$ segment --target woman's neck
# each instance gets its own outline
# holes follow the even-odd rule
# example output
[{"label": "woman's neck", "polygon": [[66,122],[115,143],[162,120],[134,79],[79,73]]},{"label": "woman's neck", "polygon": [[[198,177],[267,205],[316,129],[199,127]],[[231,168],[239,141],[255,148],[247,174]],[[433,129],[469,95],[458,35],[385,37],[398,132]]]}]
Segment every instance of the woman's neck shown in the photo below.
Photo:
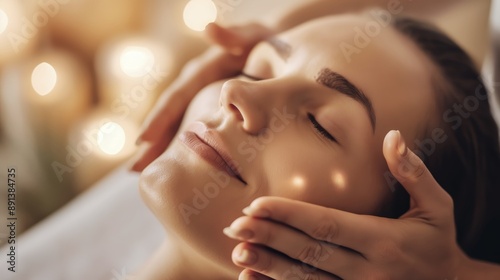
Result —
[{"label": "woman's neck", "polygon": [[154,254],[140,270],[139,272],[135,274],[137,280],[182,280],[199,279],[208,280],[215,279],[219,280],[226,279],[233,279],[238,276],[231,277],[228,275],[224,276],[221,272],[216,272],[215,267],[196,253],[182,244],[171,242],[171,240],[166,240],[157,250]]}]

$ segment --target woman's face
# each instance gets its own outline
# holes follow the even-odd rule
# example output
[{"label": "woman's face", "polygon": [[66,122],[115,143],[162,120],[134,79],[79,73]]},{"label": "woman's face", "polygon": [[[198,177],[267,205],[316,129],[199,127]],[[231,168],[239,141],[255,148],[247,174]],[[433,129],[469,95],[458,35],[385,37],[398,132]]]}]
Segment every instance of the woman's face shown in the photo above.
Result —
[{"label": "woman's face", "polygon": [[430,63],[419,49],[410,41],[388,26],[382,26],[373,18],[352,15],[323,18],[300,26],[256,46],[250,55],[243,72],[257,79],[242,76],[210,85],[200,92],[188,109],[178,135],[167,150],[143,172],[141,180],[141,193],[145,201],[165,227],[210,259],[224,267],[232,270],[230,255],[235,243],[222,235],[222,229],[230,224],[253,199],[262,196],[281,196],[356,213],[377,214],[389,203],[392,185],[382,153],[383,138],[390,129],[399,129],[410,144],[434,113],[434,102],[430,79]]}]

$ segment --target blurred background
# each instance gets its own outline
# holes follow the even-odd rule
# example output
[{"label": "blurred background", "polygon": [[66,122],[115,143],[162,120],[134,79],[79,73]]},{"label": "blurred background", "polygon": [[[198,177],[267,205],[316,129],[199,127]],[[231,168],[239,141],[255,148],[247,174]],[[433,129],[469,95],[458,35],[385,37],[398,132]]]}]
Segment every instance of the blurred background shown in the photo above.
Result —
[{"label": "blurred background", "polygon": [[[185,62],[208,47],[201,31],[207,23],[214,20],[223,25],[234,25],[251,20],[269,18],[286,3],[288,8],[301,0],[289,1],[191,0],[0,0],[0,181],[1,220],[6,221],[7,184],[7,168],[16,167],[16,210],[18,235],[86,190],[107,173],[127,160],[134,152],[140,125],[160,93],[175,77]],[[0,236],[0,246],[6,242],[5,236]],[[266,10],[257,9],[265,4]]]}]

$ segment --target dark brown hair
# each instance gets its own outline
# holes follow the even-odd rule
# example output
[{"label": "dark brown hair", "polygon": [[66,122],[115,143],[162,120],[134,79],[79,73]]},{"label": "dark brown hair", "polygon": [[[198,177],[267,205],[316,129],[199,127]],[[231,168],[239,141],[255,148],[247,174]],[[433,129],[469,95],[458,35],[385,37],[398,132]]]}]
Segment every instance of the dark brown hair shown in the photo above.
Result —
[{"label": "dark brown hair", "polygon": [[[395,18],[391,24],[397,31],[409,38],[434,62],[437,70],[437,77],[433,77],[438,111],[437,122],[428,126],[425,134],[429,137],[434,128],[443,129],[447,137],[444,143],[435,143],[435,150],[431,152],[417,151],[437,181],[453,198],[458,243],[470,257],[500,263],[500,154],[499,134],[497,125],[491,114],[486,88],[477,69],[471,59],[458,45],[432,25],[408,18]],[[407,211],[409,206],[409,198],[403,187],[398,185],[394,202],[395,216],[400,215]]]}]

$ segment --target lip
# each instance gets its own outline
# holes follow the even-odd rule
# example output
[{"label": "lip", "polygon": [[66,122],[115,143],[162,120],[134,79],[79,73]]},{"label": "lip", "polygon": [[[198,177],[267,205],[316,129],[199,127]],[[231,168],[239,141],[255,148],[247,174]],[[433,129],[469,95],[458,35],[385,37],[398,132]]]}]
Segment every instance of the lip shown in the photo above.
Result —
[{"label": "lip", "polygon": [[187,127],[186,131],[182,132],[179,136],[180,141],[184,143],[189,148],[207,162],[216,168],[224,172],[240,181],[246,185],[246,181],[242,178],[240,173],[238,170],[238,166],[229,154],[226,149],[223,142],[217,132],[208,128],[203,122],[195,122]]}]

